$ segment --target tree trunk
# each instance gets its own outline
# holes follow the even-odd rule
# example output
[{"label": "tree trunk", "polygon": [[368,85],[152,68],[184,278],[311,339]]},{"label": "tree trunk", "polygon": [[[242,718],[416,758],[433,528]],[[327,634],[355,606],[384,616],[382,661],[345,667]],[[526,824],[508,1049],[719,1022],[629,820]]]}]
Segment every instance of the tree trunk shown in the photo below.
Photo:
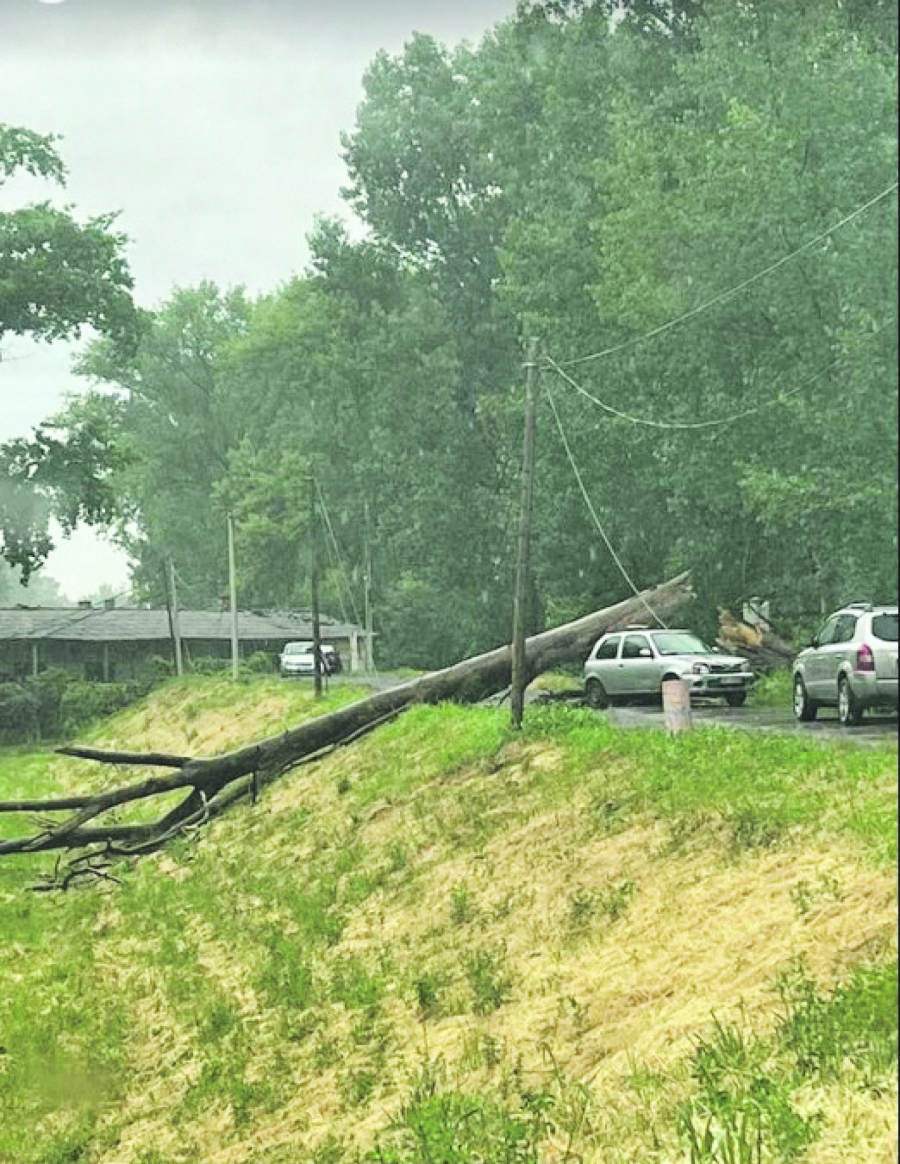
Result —
[{"label": "tree trunk", "polygon": [[[215,816],[240,797],[257,794],[259,787],[296,765],[315,759],[390,720],[411,704],[451,701],[474,703],[508,687],[511,679],[511,649],[508,645],[378,693],[303,724],[290,731],[218,757],[200,759],[151,753],[141,754],[72,747],[58,749],[64,754],[110,763],[169,767],[177,772],[91,796],[0,803],[0,812],[77,810],[67,821],[49,823],[35,835],[0,842],[0,855],[101,846],[108,857],[147,852]],[[652,612],[666,618],[693,597],[686,573],[640,595],[526,640],[526,670],[529,682],[540,673],[585,657],[598,637],[609,629],[620,629]],[[112,807],[180,789],[190,790],[182,802],[158,821],[146,825],[85,827]],[[81,866],[85,875],[98,872],[91,865]]]}]

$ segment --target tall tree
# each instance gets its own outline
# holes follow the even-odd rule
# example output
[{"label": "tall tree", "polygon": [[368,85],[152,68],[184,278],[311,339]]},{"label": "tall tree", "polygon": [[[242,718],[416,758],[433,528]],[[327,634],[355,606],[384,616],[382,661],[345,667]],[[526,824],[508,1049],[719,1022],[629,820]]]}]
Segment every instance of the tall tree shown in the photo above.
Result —
[{"label": "tall tree", "polygon": [[[125,256],[126,237],[113,229],[116,214],[101,215],[80,223],[70,213],[43,202],[0,213],[0,341],[6,332],[47,341],[78,337],[86,324],[107,338],[122,353],[134,350],[142,320],[131,298],[132,281]],[[52,425],[41,425],[32,437],[0,445],[0,557],[19,568],[23,586],[53,548],[48,522],[54,513],[69,532],[78,521],[103,521],[111,514],[106,482],[110,467],[101,450],[106,440],[97,417],[81,419],[67,438],[55,432]],[[29,130],[0,124],[0,187],[20,171],[63,187],[67,173],[51,136],[41,136]]]},{"label": "tall tree", "polygon": [[241,441],[248,418],[231,394],[222,371],[223,351],[246,327],[250,307],[241,289],[223,292],[206,282],[195,288],[178,289],[150,318],[135,354],[123,354],[107,341],[95,341],[78,363],[77,370],[103,388],[94,396],[106,400],[105,408],[114,413],[117,444],[128,456],[128,469],[117,477],[120,506],[116,534],[135,559],[134,582],[149,597],[162,597],[162,565],[172,557],[187,588],[187,599],[198,606],[217,601],[228,585],[224,518],[215,511],[212,499],[215,485],[228,474],[230,451]]},{"label": "tall tree", "polygon": [[[125,256],[126,236],[112,229],[118,215],[113,213],[96,216],[79,223],[68,210],[55,208],[47,201],[0,213],[0,339],[5,332],[47,340],[78,337],[86,324],[131,349],[139,332],[139,318],[131,296],[133,284]],[[0,123],[0,186],[20,170],[63,187],[67,173],[55,145],[56,137],[39,135],[28,130]]]}]

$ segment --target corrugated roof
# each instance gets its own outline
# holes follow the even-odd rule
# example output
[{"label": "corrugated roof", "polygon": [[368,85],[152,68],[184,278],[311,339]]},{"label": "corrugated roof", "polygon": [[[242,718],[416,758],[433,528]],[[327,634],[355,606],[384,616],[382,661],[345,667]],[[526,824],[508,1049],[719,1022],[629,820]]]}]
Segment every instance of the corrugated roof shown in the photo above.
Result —
[{"label": "corrugated roof", "polygon": [[[42,640],[96,642],[161,641],[170,639],[169,617],[166,609],[114,608],[0,608],[0,640]],[[238,615],[238,636],[241,641],[278,642],[290,639],[312,639],[312,620],[309,612],[262,612],[240,611]],[[178,615],[180,638],[187,640],[231,640],[231,616],[229,611],[203,611],[181,610]],[[323,638],[348,638],[352,633],[365,634],[361,627],[323,617],[319,621]]]}]

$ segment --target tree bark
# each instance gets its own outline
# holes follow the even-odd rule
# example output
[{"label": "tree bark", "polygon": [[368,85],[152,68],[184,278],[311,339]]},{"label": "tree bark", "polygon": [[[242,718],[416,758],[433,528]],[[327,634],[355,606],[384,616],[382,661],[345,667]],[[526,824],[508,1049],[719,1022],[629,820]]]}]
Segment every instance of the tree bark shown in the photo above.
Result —
[{"label": "tree bark", "polygon": [[[177,769],[170,775],[151,778],[91,796],[0,803],[0,812],[38,811],[47,812],[78,809],[68,820],[46,823],[33,835],[0,842],[0,855],[103,846],[109,858],[150,851],[213,818],[240,797],[257,794],[258,789],[297,764],[311,761],[379,726],[412,704],[450,701],[474,703],[509,687],[511,678],[511,647],[507,645],[373,695],[301,725],[285,733],[217,757],[205,759],[68,747],[59,752],[107,763],[160,766]],[[528,682],[542,672],[585,657],[597,638],[610,629],[620,629],[651,611],[665,618],[693,597],[686,573],[640,595],[528,639],[524,656]],[[156,822],[132,826],[85,827],[110,808],[182,789],[189,790],[184,800]]]}]

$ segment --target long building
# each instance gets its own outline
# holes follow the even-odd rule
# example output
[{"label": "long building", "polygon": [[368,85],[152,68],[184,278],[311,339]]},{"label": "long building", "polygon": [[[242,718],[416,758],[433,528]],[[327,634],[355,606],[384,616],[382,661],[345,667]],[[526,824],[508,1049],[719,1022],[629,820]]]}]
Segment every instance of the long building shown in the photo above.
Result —
[{"label": "long building", "polygon": [[[22,679],[50,668],[63,668],[89,679],[109,682],[136,679],[153,667],[154,659],[173,660],[174,638],[168,610],[120,606],[109,600],[99,607],[88,604],[68,608],[16,607],[0,609],[0,680]],[[239,611],[237,618],[239,652],[243,659],[260,651],[271,656],[274,669],[278,654],[288,641],[313,639],[311,613],[304,611],[284,612]],[[226,660],[231,658],[232,622],[229,610],[182,610],[177,614],[178,634],[186,663],[202,659]],[[372,664],[371,635],[359,626],[325,617],[320,618],[321,640],[336,647],[349,671],[368,669]]]}]

